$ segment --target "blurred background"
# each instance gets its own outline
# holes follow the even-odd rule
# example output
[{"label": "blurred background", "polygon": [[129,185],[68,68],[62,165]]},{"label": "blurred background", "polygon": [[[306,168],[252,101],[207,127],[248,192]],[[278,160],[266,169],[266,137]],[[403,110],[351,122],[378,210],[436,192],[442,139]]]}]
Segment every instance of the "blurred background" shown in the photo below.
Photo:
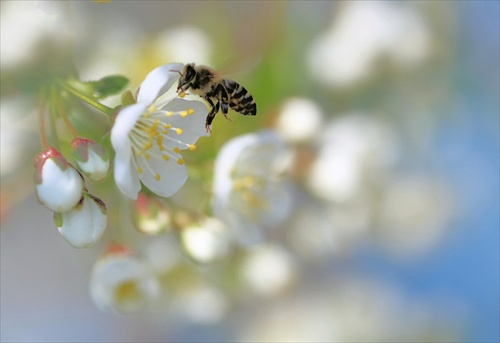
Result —
[{"label": "blurred background", "polygon": [[[311,342],[350,341],[454,341],[499,342],[499,108],[500,10],[498,1],[347,2],[283,1],[123,1],[99,2],[1,1],[1,342],[39,341],[126,341],[304,341]],[[123,74],[131,79],[130,89],[136,89],[150,69],[169,62],[193,62],[236,69],[233,78],[250,90],[260,109],[255,119],[231,113],[232,123],[217,116],[212,136],[197,151],[203,160],[214,160],[219,149],[232,137],[269,127],[279,133],[292,149],[295,162],[289,176],[295,209],[268,237],[268,241],[212,266],[182,261],[194,281],[176,289],[164,303],[128,316],[102,312],[93,304],[88,291],[91,268],[104,246],[76,251],[59,236],[52,222],[52,213],[38,204],[32,191],[32,159],[39,151],[36,112],[37,89],[50,74],[75,69],[82,80],[94,80],[110,74]],[[239,282],[221,282],[229,274]],[[170,258],[180,260],[175,245]],[[162,241],[162,235],[140,240]]]}]

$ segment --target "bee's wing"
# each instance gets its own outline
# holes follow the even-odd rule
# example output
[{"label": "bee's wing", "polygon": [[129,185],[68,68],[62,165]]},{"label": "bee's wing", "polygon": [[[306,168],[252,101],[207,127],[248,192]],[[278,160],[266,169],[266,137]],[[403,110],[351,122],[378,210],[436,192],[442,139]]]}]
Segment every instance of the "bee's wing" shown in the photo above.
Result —
[{"label": "bee's wing", "polygon": [[214,68],[219,76],[226,78],[234,78],[235,75],[247,74],[253,71],[260,63],[263,59],[262,54],[250,57],[227,58],[224,62],[220,63]]}]

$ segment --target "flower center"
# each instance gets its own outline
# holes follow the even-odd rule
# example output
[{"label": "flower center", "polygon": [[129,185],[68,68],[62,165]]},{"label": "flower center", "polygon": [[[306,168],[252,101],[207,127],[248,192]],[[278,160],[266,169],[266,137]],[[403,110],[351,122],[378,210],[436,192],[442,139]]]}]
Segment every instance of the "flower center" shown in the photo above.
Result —
[{"label": "flower center", "polygon": [[173,111],[157,110],[152,104],[139,119],[130,133],[130,138],[135,158],[134,163],[140,175],[144,172],[143,168],[137,163],[136,159],[142,159],[142,165],[146,166],[148,172],[152,173],[158,182],[160,179],[160,174],[154,171],[149,162],[151,158],[168,162],[173,160],[180,165],[185,163],[179,152],[183,149],[196,150],[196,145],[186,143],[179,139],[183,133],[183,129],[168,123],[168,118],[174,116],[179,116],[183,118],[188,116],[194,114],[194,109],[190,108],[186,110],[178,111]]},{"label": "flower center", "polygon": [[266,212],[270,210],[269,204],[264,194],[267,182],[263,177],[252,175],[248,175],[246,176],[233,178],[233,188],[238,197],[238,202],[243,213],[251,220],[257,220],[257,212],[262,211]]}]

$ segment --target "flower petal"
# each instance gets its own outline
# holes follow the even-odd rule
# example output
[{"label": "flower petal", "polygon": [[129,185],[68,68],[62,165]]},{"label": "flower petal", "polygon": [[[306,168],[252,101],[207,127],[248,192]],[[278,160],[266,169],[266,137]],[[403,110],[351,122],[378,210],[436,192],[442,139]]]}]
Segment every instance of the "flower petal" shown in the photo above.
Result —
[{"label": "flower petal", "polygon": [[169,90],[174,83],[178,80],[183,69],[185,65],[178,63],[171,63],[159,67],[151,71],[144,80],[141,85],[137,95],[137,103],[144,103],[148,105],[152,104],[155,100]]},{"label": "flower petal", "polygon": [[137,199],[138,194],[141,188],[139,177],[137,170],[135,169],[131,158],[127,159],[120,158],[118,154],[115,156],[114,169],[114,174],[115,182],[120,190],[128,197],[133,200]]},{"label": "flower petal", "polygon": [[[175,127],[181,128],[183,132],[179,137],[179,139],[188,144],[193,144],[202,136],[209,136],[205,128],[206,117],[208,112],[204,104],[199,101],[176,98],[161,108],[160,110],[177,112],[186,111],[190,109],[194,110],[194,113],[183,117],[179,115],[166,118],[164,122],[168,123]],[[185,149],[187,147],[178,147],[181,149]]]},{"label": "flower petal", "polygon": [[132,160],[132,149],[129,135],[137,121],[147,108],[147,105],[138,103],[124,108],[118,113],[113,127],[111,131],[111,143],[116,153],[114,163],[114,176],[116,184],[121,191],[131,199],[136,199],[139,191],[141,187],[137,172],[134,167]]},{"label": "flower petal", "polygon": [[[137,164],[142,168],[143,172],[139,177],[146,187],[156,194],[165,197],[170,197],[175,193],[183,186],[187,179],[187,173],[185,165],[178,164],[177,161],[172,158],[168,161],[152,158],[147,161],[148,166],[143,158],[137,160]],[[160,176],[159,180],[155,179],[156,173]],[[149,167],[155,173],[155,174],[150,172]]]},{"label": "flower petal", "polygon": [[116,117],[114,124],[111,131],[111,142],[114,150],[124,159],[130,159],[132,151],[131,150],[131,145],[129,137],[130,132],[131,132],[138,120],[145,111],[148,105],[140,103],[138,103],[126,107],[121,110]]}]

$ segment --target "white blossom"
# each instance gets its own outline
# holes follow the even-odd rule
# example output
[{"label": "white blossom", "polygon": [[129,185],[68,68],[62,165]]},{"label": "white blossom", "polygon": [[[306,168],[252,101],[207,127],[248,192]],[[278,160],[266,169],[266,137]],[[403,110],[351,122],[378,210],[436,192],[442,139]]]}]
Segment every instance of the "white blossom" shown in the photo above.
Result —
[{"label": "white blossom", "polygon": [[159,296],[160,289],[158,280],[146,261],[139,258],[126,250],[109,252],[103,257],[97,261],[93,268],[90,283],[90,293],[93,300],[97,306],[105,310],[121,313],[127,313],[134,312],[148,306]]},{"label": "white blossom", "polygon": [[235,239],[245,244],[259,242],[262,238],[262,228],[279,225],[291,210],[291,202],[290,189],[283,175],[289,161],[289,152],[287,147],[278,135],[270,131],[261,131],[261,132],[238,137],[226,143],[221,150],[215,163],[212,206],[215,215],[224,222],[233,233]]},{"label": "white blossom", "polygon": [[179,77],[179,72],[183,69],[183,64],[168,64],[157,68],[148,74],[143,82],[137,95],[137,103],[124,107],[118,114],[111,132],[111,142],[116,153],[114,161],[114,173],[115,181],[120,190],[131,199],[136,199],[141,187],[140,181],[153,192],[160,196],[169,197],[179,190],[187,179],[187,174],[183,159],[180,152],[185,149],[195,150],[194,144],[200,136],[206,136],[205,123],[207,112],[205,105],[198,101],[192,101],[176,98],[163,101],[157,101],[174,83]]}]

